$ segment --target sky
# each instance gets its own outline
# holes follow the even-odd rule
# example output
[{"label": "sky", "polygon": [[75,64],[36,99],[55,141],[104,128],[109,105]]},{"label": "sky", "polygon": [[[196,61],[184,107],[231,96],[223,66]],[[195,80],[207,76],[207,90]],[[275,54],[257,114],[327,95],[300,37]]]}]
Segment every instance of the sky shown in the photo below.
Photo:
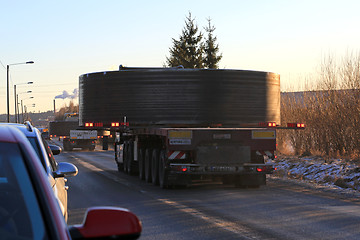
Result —
[{"label": "sky", "polygon": [[[69,103],[71,96],[77,104],[78,79],[81,74],[102,71],[117,70],[120,64],[132,67],[163,67],[172,45],[172,38],[178,39],[185,24],[186,17],[190,11],[202,33],[209,17],[216,28],[215,33],[223,57],[219,64],[220,68],[265,71],[278,73],[281,77],[281,89],[300,90],[305,81],[315,81],[321,62],[329,55],[340,58],[349,53],[359,53],[360,43],[360,0],[304,0],[300,1],[284,0],[224,0],[220,1],[206,0],[159,1],[91,0],[34,1],[22,0],[0,0],[0,21],[2,25],[0,41],[0,115],[7,112],[6,102],[7,76],[6,65],[10,65],[10,113],[14,113],[14,84],[20,97],[28,107],[28,111],[42,112],[54,109],[54,97],[68,95],[67,99],[55,98],[56,110]],[[11,65],[33,60],[34,64]],[[35,82],[31,85],[23,84],[30,81]]]}]

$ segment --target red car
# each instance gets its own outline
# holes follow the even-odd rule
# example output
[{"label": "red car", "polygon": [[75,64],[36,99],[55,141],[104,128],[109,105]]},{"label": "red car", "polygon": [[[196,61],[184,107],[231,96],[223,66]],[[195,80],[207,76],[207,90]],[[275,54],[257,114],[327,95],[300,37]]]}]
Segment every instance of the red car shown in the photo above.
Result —
[{"label": "red car", "polygon": [[37,155],[27,139],[19,130],[14,127],[8,126],[0,126],[0,233],[1,239],[82,239],[91,238],[112,239],[117,238],[136,239],[140,236],[142,228],[139,219],[132,213],[125,209],[110,207],[101,207],[89,209],[82,225],[71,226],[67,226],[53,192],[47,179],[43,173],[43,168],[39,160]]}]

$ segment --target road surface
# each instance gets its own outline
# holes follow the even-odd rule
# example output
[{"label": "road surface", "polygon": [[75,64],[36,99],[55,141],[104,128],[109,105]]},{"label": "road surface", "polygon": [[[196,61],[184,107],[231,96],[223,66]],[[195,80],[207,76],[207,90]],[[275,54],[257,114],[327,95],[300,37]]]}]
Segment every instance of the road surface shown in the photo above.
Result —
[{"label": "road surface", "polygon": [[140,239],[169,239],[173,240],[194,239],[338,239],[360,239],[360,199],[351,196],[338,194],[331,191],[315,189],[305,185],[274,178],[269,179],[267,185],[256,189],[242,189],[216,182],[197,183],[188,188],[164,190],[140,180],[135,176],[131,176],[118,172],[113,157],[114,152],[97,150],[93,152],[77,151],[60,153],[56,158],[58,162],[65,161],[73,163],[79,168],[79,174],[75,177],[68,177],[69,193],[69,224],[81,223],[86,208],[93,206],[114,206],[127,208],[136,214],[143,223],[143,232]]}]

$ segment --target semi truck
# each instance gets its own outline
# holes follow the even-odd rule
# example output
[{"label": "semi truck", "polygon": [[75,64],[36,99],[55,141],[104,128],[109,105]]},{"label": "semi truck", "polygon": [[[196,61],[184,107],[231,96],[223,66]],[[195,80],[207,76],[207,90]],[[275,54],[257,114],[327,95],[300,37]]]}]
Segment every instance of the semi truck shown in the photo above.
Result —
[{"label": "semi truck", "polygon": [[303,129],[305,124],[291,123],[286,126],[280,126],[280,76],[274,73],[242,70],[211,69],[157,68],[132,68],[120,66],[119,71],[100,72],[84,74],[79,77],[79,124],[87,129],[110,130],[115,137],[114,158],[119,171],[140,176],[142,180],[164,188],[176,186],[187,186],[196,181],[219,179],[226,184],[233,184],[239,187],[258,187],[266,184],[266,175],[274,172],[274,166],[265,160],[276,158],[276,129]]},{"label": "semi truck", "polygon": [[92,151],[95,149],[97,137],[97,131],[95,130],[83,129],[79,129],[79,119],[77,113],[69,113],[64,116],[65,119],[61,121],[55,121],[49,122],[49,130],[50,138],[58,138],[62,141],[64,150],[67,151],[71,151],[75,148],[81,148],[84,150],[86,149]]}]

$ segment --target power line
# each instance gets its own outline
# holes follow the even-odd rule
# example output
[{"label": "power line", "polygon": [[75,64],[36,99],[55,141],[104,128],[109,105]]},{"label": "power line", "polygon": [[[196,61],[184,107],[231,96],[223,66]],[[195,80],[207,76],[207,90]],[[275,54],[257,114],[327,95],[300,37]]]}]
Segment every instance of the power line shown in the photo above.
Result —
[{"label": "power line", "polygon": [[55,84],[43,85],[43,84],[36,86],[36,84],[32,86],[37,87],[47,87],[52,86],[67,85],[71,85],[76,84],[76,85],[79,83],[64,83],[60,84]]},{"label": "power line", "polygon": [[0,64],[4,67],[2,68],[6,69],[5,65],[1,62],[3,61],[0,61]]}]

